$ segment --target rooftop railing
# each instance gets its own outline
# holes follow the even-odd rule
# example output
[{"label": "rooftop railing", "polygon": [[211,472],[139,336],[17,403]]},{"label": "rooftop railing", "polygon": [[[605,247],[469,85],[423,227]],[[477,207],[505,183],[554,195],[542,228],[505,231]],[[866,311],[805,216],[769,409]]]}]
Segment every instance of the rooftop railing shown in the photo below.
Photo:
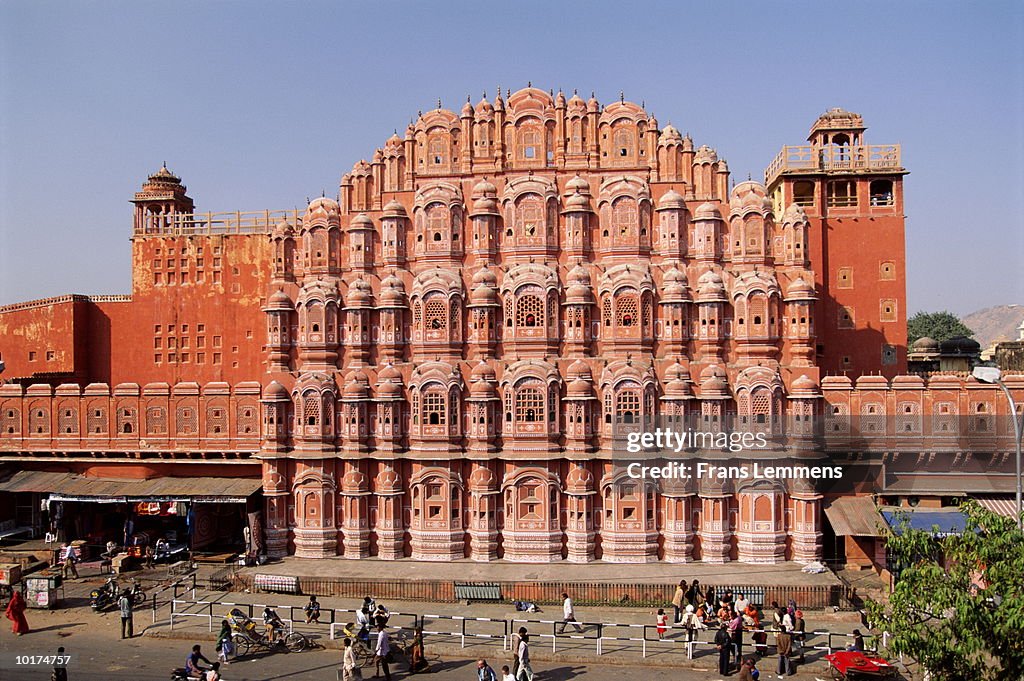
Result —
[{"label": "rooftop railing", "polygon": [[296,229],[300,226],[303,213],[296,209],[290,210],[243,212],[148,214],[143,217],[142,223],[136,226],[135,235],[154,236],[168,236],[191,235],[271,233],[276,225],[283,221],[287,221]]},{"label": "rooftop railing", "polygon": [[766,184],[771,183],[782,173],[793,170],[840,171],[852,171],[874,169],[901,169],[901,145],[872,145],[815,147],[809,144],[799,146],[784,146],[774,160],[769,164],[764,173]]}]

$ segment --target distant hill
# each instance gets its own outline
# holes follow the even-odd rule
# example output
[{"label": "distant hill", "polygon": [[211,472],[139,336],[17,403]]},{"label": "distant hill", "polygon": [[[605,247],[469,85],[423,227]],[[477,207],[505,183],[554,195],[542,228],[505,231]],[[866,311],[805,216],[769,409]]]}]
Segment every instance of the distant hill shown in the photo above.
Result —
[{"label": "distant hill", "polygon": [[988,347],[997,340],[1015,340],[1018,336],[1017,329],[1024,318],[1024,305],[999,305],[976,311],[962,318],[963,322],[975,332],[974,337],[981,345],[983,349]]}]

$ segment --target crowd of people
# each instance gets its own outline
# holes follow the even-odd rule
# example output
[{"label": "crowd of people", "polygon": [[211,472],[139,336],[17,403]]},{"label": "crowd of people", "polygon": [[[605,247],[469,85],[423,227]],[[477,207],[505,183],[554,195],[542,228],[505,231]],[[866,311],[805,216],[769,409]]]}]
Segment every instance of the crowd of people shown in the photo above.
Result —
[{"label": "crowd of people", "polygon": [[[719,657],[718,672],[726,676],[737,670],[740,679],[757,679],[759,675],[754,657],[743,658],[744,633],[749,632],[756,655],[760,657],[767,655],[769,634],[774,634],[778,663],[777,672],[780,677],[795,674],[796,664],[804,662],[803,642],[806,638],[806,624],[802,613],[792,599],[785,607],[774,601],[762,610],[742,593],[729,590],[717,595],[713,587],[702,588],[698,580],[688,583],[684,580],[677,586],[672,602],[676,623],[685,629],[688,640],[693,640],[697,630],[717,628],[714,641]],[[657,625],[659,635],[663,637],[667,624],[663,609],[659,610]]]}]

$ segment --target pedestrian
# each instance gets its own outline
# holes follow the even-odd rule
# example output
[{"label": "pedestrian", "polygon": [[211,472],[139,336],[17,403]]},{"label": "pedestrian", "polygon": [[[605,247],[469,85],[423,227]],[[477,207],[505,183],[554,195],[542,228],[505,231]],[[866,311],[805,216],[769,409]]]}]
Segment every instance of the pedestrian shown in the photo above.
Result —
[{"label": "pedestrian", "polygon": [[534,675],[530,661],[528,641],[529,643],[529,634],[523,632],[520,637],[520,641],[517,653],[519,664],[518,671],[516,677],[517,681],[533,681]]},{"label": "pedestrian", "polygon": [[727,629],[727,625],[723,622],[715,636],[714,642],[719,654],[719,661],[718,665],[720,674],[727,675],[730,673],[730,668],[731,638]]},{"label": "pedestrian", "polygon": [[484,659],[479,659],[477,662],[478,681],[498,681],[497,677],[494,671]]},{"label": "pedestrian", "polygon": [[390,681],[391,677],[389,667],[391,660],[391,647],[388,635],[383,625],[378,625],[378,632],[377,641],[375,649],[375,657],[376,667],[375,678],[379,675],[381,668],[383,671],[385,681]]},{"label": "pedestrian", "polygon": [[707,628],[694,610],[694,606],[688,604],[682,621],[682,625],[686,632],[686,638],[687,642],[691,642],[695,640],[697,630]]},{"label": "pedestrian", "polygon": [[320,611],[320,605],[317,600],[315,595],[311,595],[309,601],[304,608],[307,624],[314,623],[319,623]]},{"label": "pedestrian", "polygon": [[699,601],[703,601],[703,593],[701,592],[699,580],[694,579],[687,589],[686,598],[688,602],[696,607],[700,605]]},{"label": "pedestrian", "polygon": [[573,623],[577,632],[582,634],[583,630],[582,627],[577,623],[573,606],[573,602],[567,593],[563,592],[562,594],[563,602],[563,620],[561,624],[560,634],[565,632],[566,627],[569,623]]},{"label": "pedestrian", "polygon": [[656,620],[656,624],[659,640],[662,640],[667,630],[668,618],[663,609],[659,608],[657,612]]},{"label": "pedestrian", "polygon": [[513,677],[517,679],[519,664],[519,645],[523,636],[528,633],[526,627],[520,627],[517,632],[513,634],[511,639],[512,667],[511,672]]},{"label": "pedestrian", "polygon": [[229,622],[225,618],[222,622],[220,630],[218,634],[216,649],[218,655],[218,659],[224,665],[229,665],[229,659],[233,652],[232,630]]},{"label": "pedestrian", "polygon": [[802,611],[796,609],[795,616],[794,627],[792,636],[793,640],[794,651],[798,656],[799,663],[803,664],[805,660],[803,650],[803,646],[806,636],[806,625]]},{"label": "pedestrian", "polygon": [[79,576],[76,565],[78,561],[78,551],[72,544],[64,543],[61,550],[61,559],[64,579],[69,579],[69,573],[74,574],[74,579],[78,579]]},{"label": "pedestrian", "polygon": [[740,665],[742,660],[743,634],[744,630],[742,616],[736,615],[731,621],[729,625],[729,631],[731,636],[733,652],[734,652],[737,669]]},{"label": "pedestrian", "polygon": [[413,674],[421,672],[430,672],[430,666],[425,657],[425,650],[423,638],[423,631],[421,626],[417,626],[414,631],[414,635],[412,643],[409,649],[409,673]]},{"label": "pedestrian", "polygon": [[24,614],[26,609],[27,605],[19,589],[15,589],[5,611],[6,616],[12,623],[12,632],[19,636],[29,633],[30,629]]},{"label": "pedestrian", "polygon": [[220,662],[214,662],[208,670],[206,671],[202,681],[221,681],[222,678],[219,672]]},{"label": "pedestrian", "polygon": [[686,599],[687,584],[685,580],[679,582],[671,602],[674,609],[674,618],[673,622],[677,624],[681,621],[683,604]]},{"label": "pedestrian", "polygon": [[128,589],[124,589],[118,601],[118,607],[120,611],[121,621],[121,639],[129,638],[133,638],[133,606],[131,593]]},{"label": "pedestrian", "polygon": [[501,668],[501,675],[502,673],[501,681],[515,681],[515,678],[512,674],[508,665],[503,665]]},{"label": "pedestrian", "polygon": [[704,598],[704,603],[707,605],[709,613],[715,611],[715,592],[713,586],[708,586],[703,596]]},{"label": "pedestrian", "polygon": [[351,638],[346,637],[343,641],[342,670],[342,681],[354,681],[358,678],[361,678],[360,669],[356,661]]},{"label": "pedestrian", "polygon": [[790,659],[792,654],[792,638],[784,624],[776,635],[776,646],[778,657],[778,673],[780,678],[795,673]]},{"label": "pedestrian", "polygon": [[58,647],[56,655],[54,659],[54,665],[51,677],[51,681],[68,681],[67,664],[69,660],[69,656],[65,652],[65,648],[63,646]]}]

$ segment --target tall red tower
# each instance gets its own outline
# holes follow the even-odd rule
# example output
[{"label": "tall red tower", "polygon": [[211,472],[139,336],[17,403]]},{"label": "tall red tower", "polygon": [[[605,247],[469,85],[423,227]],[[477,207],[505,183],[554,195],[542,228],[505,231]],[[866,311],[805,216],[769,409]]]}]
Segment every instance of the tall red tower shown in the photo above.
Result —
[{"label": "tall red tower", "polygon": [[808,251],[819,294],[816,309],[817,363],[825,373],[840,373],[856,376],[880,371],[888,378],[906,371],[905,217],[903,203],[903,176],[908,173],[901,165],[900,145],[865,145],[863,117],[835,107],[819,117],[812,126],[807,145],[785,146],[765,172],[765,180],[777,216],[793,203],[802,206],[810,222]]}]

